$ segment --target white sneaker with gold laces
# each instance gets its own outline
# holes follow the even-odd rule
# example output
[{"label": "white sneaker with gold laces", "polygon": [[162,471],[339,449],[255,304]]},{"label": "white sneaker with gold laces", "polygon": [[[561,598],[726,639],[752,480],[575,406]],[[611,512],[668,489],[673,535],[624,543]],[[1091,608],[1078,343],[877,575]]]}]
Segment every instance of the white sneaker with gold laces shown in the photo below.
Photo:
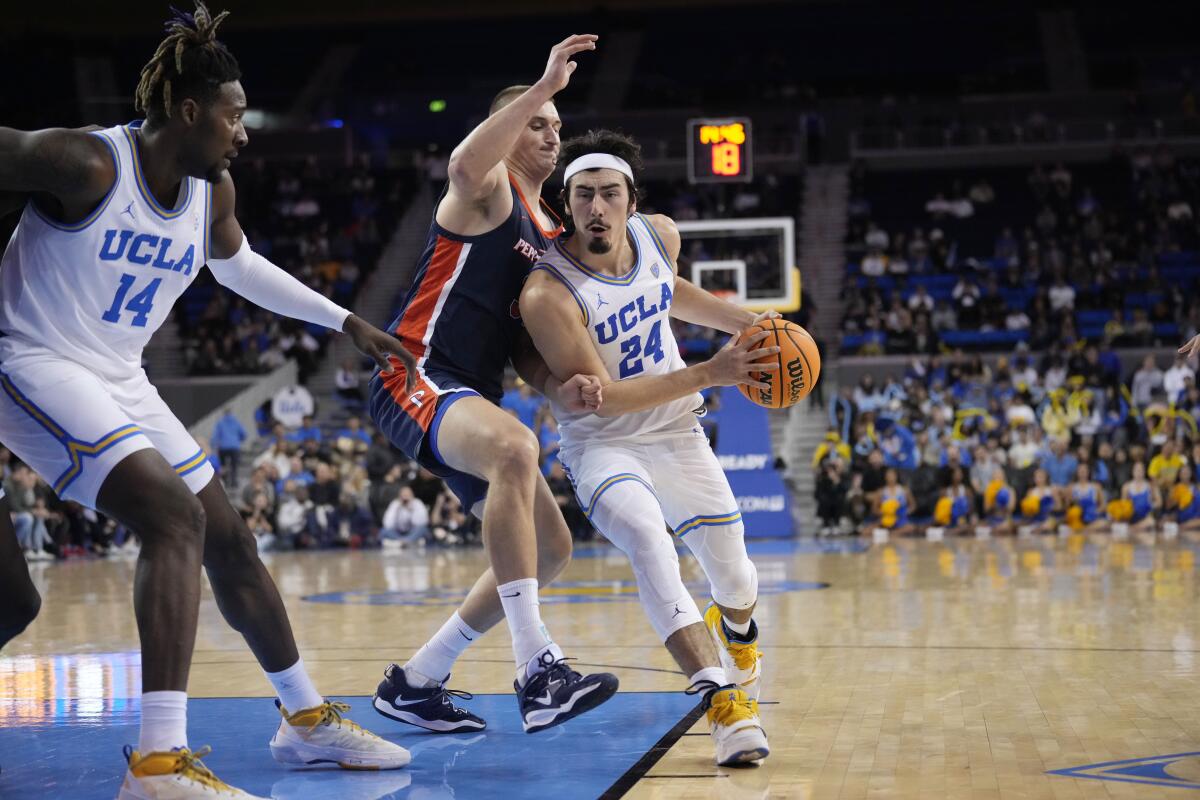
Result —
[{"label": "white sneaker with gold laces", "polygon": [[734,686],[714,687],[710,683],[705,700],[707,717],[716,751],[716,764],[723,766],[755,763],[769,756],[769,745],[759,717],[757,701],[746,696],[743,691]]},{"label": "white sneaker with gold laces", "polygon": [[118,800],[267,800],[228,785],[216,777],[199,759],[211,751],[206,746],[194,752],[185,748],[169,751],[158,751],[142,754],[127,746],[124,752],[129,765],[118,795]]},{"label": "white sneaker with gold laces", "polygon": [[336,764],[344,769],[359,770],[381,770],[402,768],[411,762],[411,756],[407,750],[364,729],[356,723],[343,717],[349,706],[340,702],[325,702],[320,706],[291,713],[276,701],[283,719],[269,746],[276,762],[289,765]]}]

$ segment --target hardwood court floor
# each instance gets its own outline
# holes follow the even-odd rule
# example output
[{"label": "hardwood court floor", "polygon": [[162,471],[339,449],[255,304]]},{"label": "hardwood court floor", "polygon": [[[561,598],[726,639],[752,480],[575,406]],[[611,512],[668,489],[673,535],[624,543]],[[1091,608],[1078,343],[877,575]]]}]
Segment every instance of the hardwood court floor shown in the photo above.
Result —
[{"label": "hardwood court floor", "polygon": [[[611,741],[578,719],[546,739],[505,734],[515,721],[510,643],[502,626],[466,651],[451,685],[490,696],[476,700],[498,730],[454,748],[437,749],[437,737],[409,733],[370,711],[369,698],[387,662],[405,659],[446,616],[485,563],[481,552],[337,552],[274,555],[268,560],[291,614],[306,662],[324,694],[356,697],[353,718],[415,750],[413,784],[395,789],[384,783],[352,792],[312,783],[274,783],[276,797],[516,797],[508,787],[527,785],[547,797],[716,798],[1178,798],[1200,789],[1200,610],[1197,606],[1197,544],[1187,540],[1118,542],[1075,535],[1065,539],[865,543],[760,542],[752,547],[763,591],[758,618],[766,657],[763,716],[773,754],[759,769],[717,769],[704,721],[687,724],[693,703],[677,696],[685,683],[640,612],[627,563],[607,547],[583,547],[558,585],[545,592],[542,616],[565,650],[588,668],[603,665],[621,677],[622,703],[594,722]],[[34,566],[45,600],[42,617],[0,657],[0,798],[29,795],[5,737],[32,726],[47,753],[61,732],[45,719],[94,705],[90,725],[118,724],[122,712],[110,698],[137,698],[136,637],[130,602],[133,561],[94,561]],[[270,688],[240,638],[225,626],[206,593],[190,690],[194,698],[266,698]],[[486,748],[489,739],[512,742],[515,762],[491,778],[468,765],[470,748]],[[590,751],[611,756],[614,772],[563,783],[561,773]],[[109,748],[96,767],[120,777],[120,756]],[[253,764],[268,765],[266,730],[256,734]],[[683,558],[695,595],[704,596],[704,582],[693,561]],[[542,766],[551,759],[561,768],[551,780]],[[106,654],[100,673],[89,654]],[[457,772],[441,762],[459,758]],[[72,769],[64,760],[49,769]]]}]

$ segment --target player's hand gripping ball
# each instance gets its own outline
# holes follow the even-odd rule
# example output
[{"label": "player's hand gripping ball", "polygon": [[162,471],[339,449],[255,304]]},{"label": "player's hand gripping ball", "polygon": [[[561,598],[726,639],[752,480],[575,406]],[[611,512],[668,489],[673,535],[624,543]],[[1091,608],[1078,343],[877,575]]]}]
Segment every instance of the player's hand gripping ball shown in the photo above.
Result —
[{"label": "player's hand gripping ball", "polygon": [[821,365],[820,355],[815,341],[803,327],[776,317],[761,320],[741,333],[743,339],[759,331],[766,331],[772,334],[757,344],[755,348],[778,346],[781,350],[775,358],[776,367],[759,373],[758,380],[769,385],[766,389],[739,383],[738,388],[744,396],[758,405],[772,409],[788,408],[806,397],[818,381]]}]

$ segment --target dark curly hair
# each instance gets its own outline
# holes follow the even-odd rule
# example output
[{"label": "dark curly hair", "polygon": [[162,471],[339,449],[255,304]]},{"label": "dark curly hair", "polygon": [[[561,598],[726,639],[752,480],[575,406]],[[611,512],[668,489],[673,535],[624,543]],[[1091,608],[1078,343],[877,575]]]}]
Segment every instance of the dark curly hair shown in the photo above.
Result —
[{"label": "dark curly hair", "polygon": [[216,98],[221,84],[240,79],[241,71],[235,58],[225,45],[216,39],[216,30],[229,12],[212,15],[203,2],[197,0],[192,14],[173,9],[174,15],[166,24],[167,35],[159,45],[154,55],[142,70],[135,96],[135,107],[146,113],[148,125],[159,125],[170,117],[173,104],[189,96],[206,103],[211,102]]},{"label": "dark curly hair", "polygon": [[[591,153],[603,153],[618,157],[630,164],[634,177],[633,182],[626,178],[631,205],[639,199],[639,182],[643,167],[640,145],[632,138],[618,131],[603,129],[592,129],[582,135],[566,140],[560,147],[559,162],[565,166],[578,158]],[[564,204],[568,205],[566,197],[569,186],[564,186],[563,191]]]}]

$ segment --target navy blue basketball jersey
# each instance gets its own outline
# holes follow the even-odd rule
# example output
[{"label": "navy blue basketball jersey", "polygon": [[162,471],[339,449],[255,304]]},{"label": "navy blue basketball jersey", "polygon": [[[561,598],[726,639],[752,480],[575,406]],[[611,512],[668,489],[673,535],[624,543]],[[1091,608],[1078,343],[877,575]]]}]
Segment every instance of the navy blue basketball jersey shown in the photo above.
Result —
[{"label": "navy blue basketball jersey", "polygon": [[[428,400],[443,393],[428,372],[447,374],[494,402],[500,402],[504,370],[522,329],[518,306],[519,295],[531,268],[562,230],[561,222],[554,231],[543,230],[515,182],[509,179],[514,205],[508,218],[493,230],[476,236],[463,236],[447,231],[434,220],[413,283],[399,315],[388,328],[417,360],[418,388]],[[402,369],[391,376],[383,376],[398,402],[406,398]],[[543,208],[557,221],[557,216],[543,203]]]}]

